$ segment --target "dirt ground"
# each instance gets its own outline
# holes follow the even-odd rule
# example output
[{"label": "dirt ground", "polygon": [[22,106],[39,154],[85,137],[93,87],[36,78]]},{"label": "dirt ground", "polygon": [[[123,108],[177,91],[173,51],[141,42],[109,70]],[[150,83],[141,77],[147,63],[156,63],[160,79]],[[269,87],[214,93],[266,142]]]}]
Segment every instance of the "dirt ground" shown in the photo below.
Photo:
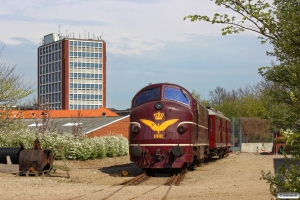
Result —
[{"label": "dirt ground", "polygon": [[[159,185],[166,177],[155,177],[138,186],[128,186],[122,188],[117,184],[145,172],[134,165],[136,164],[131,163],[128,156],[123,157],[107,158],[99,160],[79,161],[66,161],[66,164],[70,178],[67,177],[63,161],[54,161],[54,165],[56,172],[49,177],[21,176],[19,177],[12,173],[18,171],[18,165],[8,165],[0,164],[0,192],[2,200],[11,199],[33,200],[38,199],[107,199],[138,199],[161,199],[170,187],[162,186],[150,191]],[[269,192],[269,185],[264,181],[259,179],[261,176],[261,170],[274,172],[274,168],[278,161],[284,158],[280,155],[264,155],[249,153],[244,153],[236,154],[232,153],[224,159],[214,159],[209,164],[200,166],[193,171],[188,172],[180,186],[173,186],[168,195],[167,199],[191,199],[189,200],[203,199],[271,199],[272,197]],[[129,171],[128,177],[120,177],[123,170]],[[111,196],[108,195],[120,188],[119,192]],[[145,193],[147,191],[151,192]]]}]

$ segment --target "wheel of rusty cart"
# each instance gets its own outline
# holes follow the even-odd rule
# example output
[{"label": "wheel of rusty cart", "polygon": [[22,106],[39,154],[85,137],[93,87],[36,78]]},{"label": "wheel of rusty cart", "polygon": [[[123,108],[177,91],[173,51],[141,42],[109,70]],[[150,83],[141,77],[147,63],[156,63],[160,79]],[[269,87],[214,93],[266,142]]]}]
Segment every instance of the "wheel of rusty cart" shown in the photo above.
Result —
[{"label": "wheel of rusty cart", "polygon": [[123,177],[127,177],[128,175],[128,171],[124,170],[123,172],[122,170],[122,175]]}]

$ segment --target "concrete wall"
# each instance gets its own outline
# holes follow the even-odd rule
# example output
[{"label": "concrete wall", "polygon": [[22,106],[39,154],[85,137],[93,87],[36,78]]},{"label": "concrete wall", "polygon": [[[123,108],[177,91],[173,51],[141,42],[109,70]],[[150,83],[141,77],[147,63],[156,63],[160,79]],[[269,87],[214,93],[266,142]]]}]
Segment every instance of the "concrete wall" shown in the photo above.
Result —
[{"label": "concrete wall", "polygon": [[258,152],[272,152],[273,144],[274,143],[241,143],[241,152],[257,152],[258,149]]}]

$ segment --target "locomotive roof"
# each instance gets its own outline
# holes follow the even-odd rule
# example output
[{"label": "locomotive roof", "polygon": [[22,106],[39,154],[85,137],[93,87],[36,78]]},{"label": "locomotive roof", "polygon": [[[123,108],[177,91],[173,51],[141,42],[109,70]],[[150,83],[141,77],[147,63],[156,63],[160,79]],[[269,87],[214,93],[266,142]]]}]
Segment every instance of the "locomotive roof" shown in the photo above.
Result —
[{"label": "locomotive roof", "polygon": [[214,115],[219,117],[230,121],[231,120],[227,117],[221,112],[210,107],[207,107],[207,109],[209,113],[209,115]]},{"label": "locomotive roof", "polygon": [[164,83],[153,83],[155,84],[150,83],[146,86],[145,86],[138,91],[134,96],[132,100],[133,101],[136,97],[137,95],[138,97],[139,93],[143,92],[143,91],[148,89],[150,88],[157,87],[161,87],[162,85],[169,86],[177,87],[182,89],[186,92],[191,95],[191,93],[185,88],[179,85],[171,83],[166,82]]},{"label": "locomotive roof", "polygon": [[183,89],[187,91],[188,91],[188,90],[181,86],[173,83],[164,82],[166,83],[153,83],[155,84],[150,83],[146,86],[141,89],[140,91],[144,90],[146,88],[153,86],[157,86],[166,85],[178,87]]}]

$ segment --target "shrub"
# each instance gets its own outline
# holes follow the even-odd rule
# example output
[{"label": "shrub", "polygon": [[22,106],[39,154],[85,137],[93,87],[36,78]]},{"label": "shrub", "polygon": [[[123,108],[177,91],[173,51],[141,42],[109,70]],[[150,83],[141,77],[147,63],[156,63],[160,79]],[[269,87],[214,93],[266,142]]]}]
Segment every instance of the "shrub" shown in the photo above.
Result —
[{"label": "shrub", "polygon": [[289,158],[284,152],[285,162],[274,175],[269,171],[267,173],[262,170],[261,172],[262,176],[260,179],[266,180],[270,185],[270,193],[275,196],[277,196],[278,192],[300,192],[300,133],[294,133],[290,130],[285,131],[281,130],[282,139],[285,141],[291,155]]},{"label": "shrub", "polygon": [[52,149],[55,156],[59,154],[58,150],[61,146],[67,159],[73,160],[77,160],[100,159],[106,157],[124,156],[128,154],[128,140],[121,135],[106,135],[108,136],[90,138],[82,136],[83,137],[75,137],[69,134],[62,134],[58,132],[45,132],[44,134],[40,134],[36,135],[33,131],[28,129],[26,129],[19,131],[10,131],[0,134],[0,147],[18,147],[20,142],[23,142],[26,148],[32,148],[32,147],[37,136],[41,142],[41,147],[45,149]]}]

